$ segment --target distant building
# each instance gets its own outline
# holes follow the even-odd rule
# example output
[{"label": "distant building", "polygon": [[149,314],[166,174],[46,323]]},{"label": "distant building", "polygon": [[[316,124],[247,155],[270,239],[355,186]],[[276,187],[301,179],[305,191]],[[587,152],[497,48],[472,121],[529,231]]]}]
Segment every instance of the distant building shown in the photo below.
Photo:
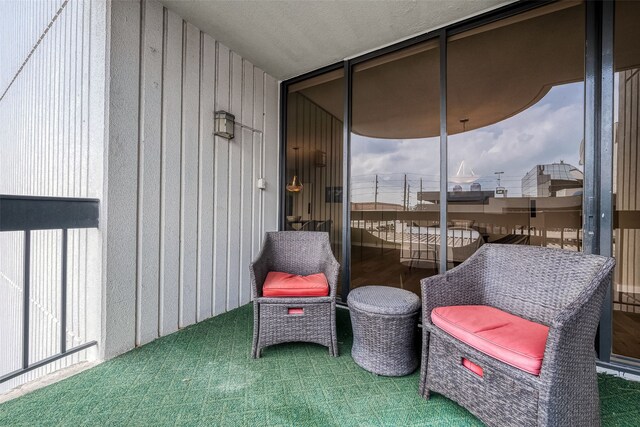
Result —
[{"label": "distant building", "polygon": [[584,173],[572,165],[562,162],[543,165],[537,165],[533,168],[522,178],[521,187],[523,197],[556,197],[569,196],[582,193]]}]

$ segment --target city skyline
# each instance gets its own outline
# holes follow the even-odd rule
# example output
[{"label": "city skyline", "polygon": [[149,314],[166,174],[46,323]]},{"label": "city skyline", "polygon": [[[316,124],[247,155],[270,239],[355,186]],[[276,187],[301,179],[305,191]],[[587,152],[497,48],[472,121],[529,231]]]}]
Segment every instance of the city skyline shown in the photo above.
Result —
[{"label": "city skyline", "polygon": [[[537,103],[516,115],[493,125],[449,136],[448,140],[449,168],[450,177],[455,174],[461,162],[465,162],[468,170],[473,170],[479,178],[475,181],[485,189],[494,189],[497,185],[495,171],[504,172],[501,177],[501,186],[507,188],[510,197],[519,197],[521,193],[521,180],[532,167],[539,164],[549,164],[563,161],[580,169],[580,145],[583,138],[583,82],[577,82],[554,87]],[[366,202],[375,192],[375,175],[378,175],[379,186],[378,201],[403,204],[404,176],[406,172],[413,200],[422,177],[423,191],[439,191],[439,137],[405,140],[378,139],[352,134],[352,202]],[[449,191],[455,183],[449,182]],[[469,184],[463,184],[463,188],[468,189]]]}]

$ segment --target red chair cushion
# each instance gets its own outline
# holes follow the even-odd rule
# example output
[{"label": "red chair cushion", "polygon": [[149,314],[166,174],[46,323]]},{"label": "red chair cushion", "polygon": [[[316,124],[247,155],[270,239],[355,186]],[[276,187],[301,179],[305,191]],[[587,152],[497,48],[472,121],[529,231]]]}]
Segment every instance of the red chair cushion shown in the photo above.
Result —
[{"label": "red chair cushion", "polygon": [[329,287],[327,279],[323,273],[319,273],[306,276],[302,276],[286,273],[273,271],[268,273],[263,286],[263,297],[308,297],[329,296]]},{"label": "red chair cushion", "polygon": [[438,327],[452,336],[480,351],[492,357],[517,368],[535,375],[539,375],[541,368],[549,327],[533,322],[489,306],[469,305],[467,306],[456,306],[438,307],[432,311],[431,320]]}]

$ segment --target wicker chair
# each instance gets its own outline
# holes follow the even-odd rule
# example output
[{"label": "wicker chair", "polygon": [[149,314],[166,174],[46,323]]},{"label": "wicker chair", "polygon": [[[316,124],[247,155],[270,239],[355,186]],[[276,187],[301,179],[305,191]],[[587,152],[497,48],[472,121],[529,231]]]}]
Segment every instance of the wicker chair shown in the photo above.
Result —
[{"label": "wicker chair", "polygon": [[[428,399],[430,390],[445,395],[466,408],[488,425],[547,426],[600,426],[599,398],[595,362],[594,340],[604,298],[609,291],[614,260],[606,257],[554,249],[526,246],[486,244],[461,265],[445,273],[421,280],[423,303],[423,348],[419,394]],[[437,306],[484,305],[493,307],[531,321],[550,326],[539,375],[534,375],[499,361],[458,340],[432,324],[431,313]],[[461,358],[475,362],[485,371],[483,376],[475,375],[461,365]]]},{"label": "wicker chair", "polygon": [[[328,347],[330,355],[338,356],[335,316],[335,305],[339,265],[332,253],[328,233],[305,231],[267,232],[260,254],[250,266],[250,271],[254,304],[254,327],[252,357],[259,358],[264,347],[285,342],[313,342]],[[262,287],[269,271],[279,271],[292,274],[307,275],[323,272],[326,277],[329,285],[329,295],[324,297],[262,297]],[[302,308],[303,314],[290,314],[289,309]]]}]

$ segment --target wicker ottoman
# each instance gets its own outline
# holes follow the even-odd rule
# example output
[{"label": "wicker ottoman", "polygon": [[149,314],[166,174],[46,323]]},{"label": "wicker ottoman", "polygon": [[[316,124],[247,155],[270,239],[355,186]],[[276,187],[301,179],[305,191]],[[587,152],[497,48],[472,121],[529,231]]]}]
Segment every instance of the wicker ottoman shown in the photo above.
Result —
[{"label": "wicker ottoman", "polygon": [[352,357],[357,364],[366,370],[379,375],[390,376],[403,376],[412,372],[419,366],[419,360],[417,354],[417,320],[421,305],[419,297],[414,293],[400,289],[384,286],[366,286],[353,289],[348,296],[348,301],[353,331],[353,340]]}]

